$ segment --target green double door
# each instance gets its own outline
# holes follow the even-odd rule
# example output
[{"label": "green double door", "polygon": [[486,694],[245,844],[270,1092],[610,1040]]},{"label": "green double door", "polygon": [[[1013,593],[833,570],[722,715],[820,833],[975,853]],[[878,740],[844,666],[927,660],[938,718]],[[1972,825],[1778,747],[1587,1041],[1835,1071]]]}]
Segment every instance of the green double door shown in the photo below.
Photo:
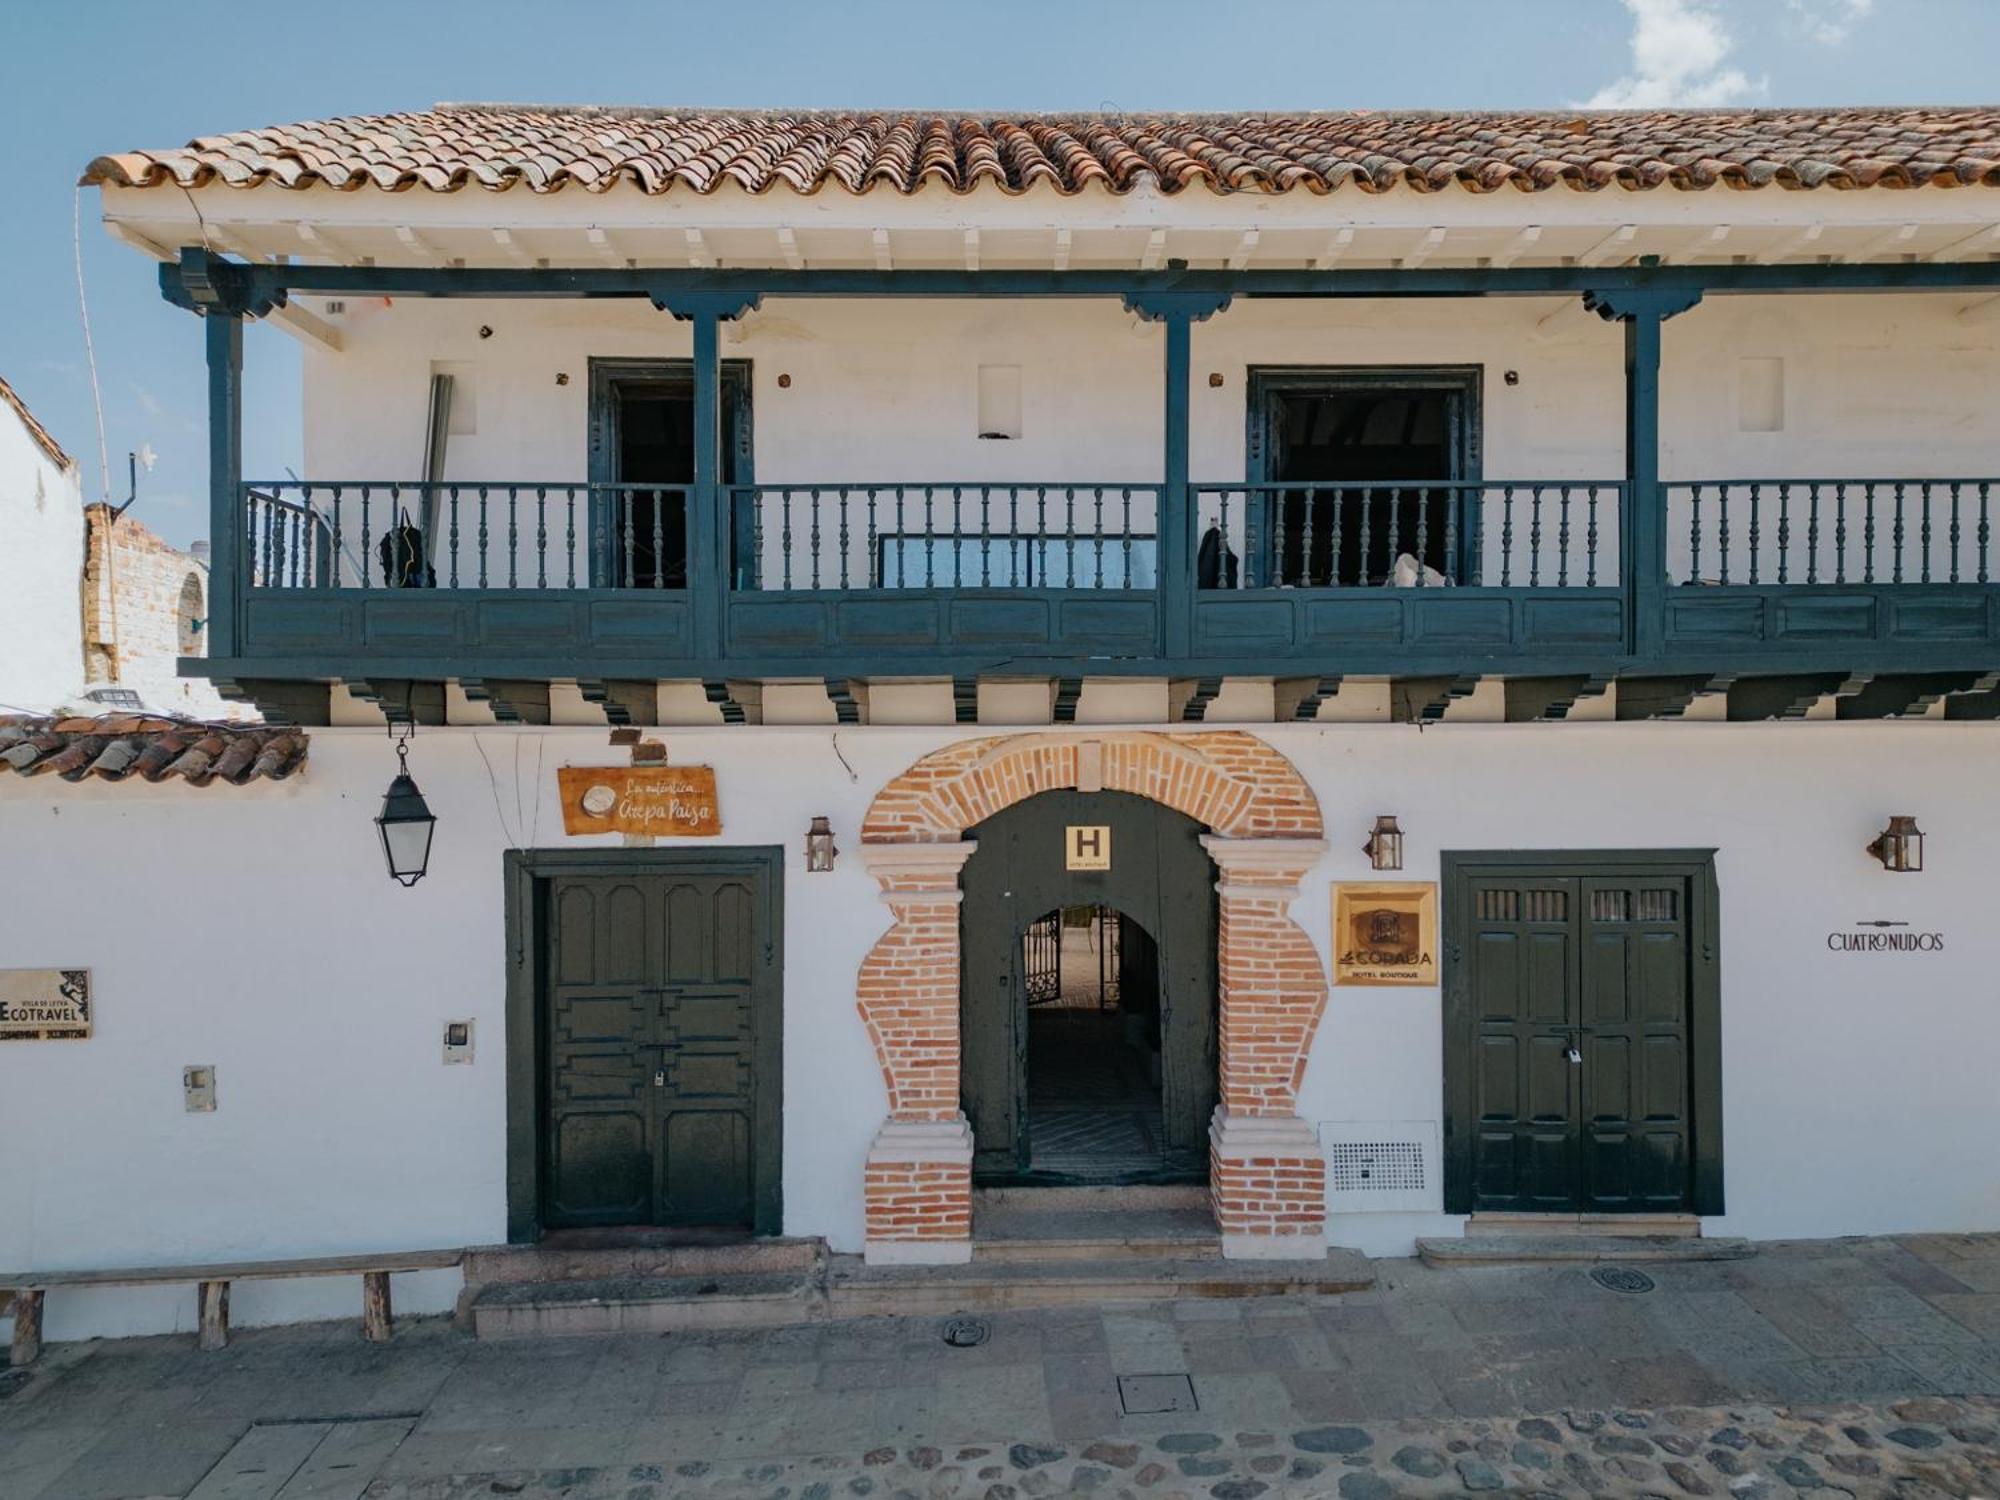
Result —
[{"label": "green double door", "polygon": [[779,992],[771,865],[749,862],[739,868],[703,866],[680,873],[557,873],[546,882],[542,1224],[547,1228],[651,1225],[776,1232],[779,1111]]},{"label": "green double door", "polygon": [[[1208,1129],[1217,1091],[1217,905],[1215,867],[1200,843],[1201,825],[1161,804],[1126,793],[1050,791],[1016,804],[969,831],[978,846],[962,871],[962,1097],[975,1140],[974,1176],[986,1182],[1062,1180],[1033,1165],[1028,1116],[1029,963],[1023,939],[1035,923],[1060,909],[1093,906],[1115,908],[1123,926],[1136,925],[1151,943],[1133,939],[1126,954],[1151,953],[1152,974],[1122,973],[1121,985],[1158,1003],[1161,1139],[1158,1169],[1126,1180],[1205,1180]],[[1084,831],[1087,846],[1109,851],[1105,869],[1074,869],[1067,841],[1072,827]]]},{"label": "green double door", "polygon": [[1671,1213],[1720,1211],[1719,1046],[1715,1037],[1712,873],[1705,859],[1577,856],[1518,866],[1447,857],[1447,1208],[1451,1211],[1509,1213]]}]

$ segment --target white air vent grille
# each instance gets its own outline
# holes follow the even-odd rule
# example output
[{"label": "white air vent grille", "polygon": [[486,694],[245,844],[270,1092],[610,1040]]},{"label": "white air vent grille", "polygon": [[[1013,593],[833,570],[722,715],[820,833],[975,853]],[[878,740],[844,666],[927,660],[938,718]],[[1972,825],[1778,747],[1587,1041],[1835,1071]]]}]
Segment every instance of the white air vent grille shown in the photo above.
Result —
[{"label": "white air vent grille", "polygon": [[1329,1209],[1335,1213],[1436,1210],[1440,1203],[1436,1129],[1433,1122],[1323,1122],[1318,1130],[1327,1162]]}]

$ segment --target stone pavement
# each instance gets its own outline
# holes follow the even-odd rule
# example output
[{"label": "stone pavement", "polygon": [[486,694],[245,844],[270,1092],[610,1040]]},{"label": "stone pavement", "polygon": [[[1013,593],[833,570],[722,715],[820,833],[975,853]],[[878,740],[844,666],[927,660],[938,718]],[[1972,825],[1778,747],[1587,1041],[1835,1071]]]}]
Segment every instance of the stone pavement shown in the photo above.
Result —
[{"label": "stone pavement", "polygon": [[[1752,1260],[1653,1266],[1654,1291],[1627,1295],[1596,1285],[1582,1267],[1434,1269],[1383,1261],[1377,1290],[1334,1298],[1128,1304],[992,1315],[976,1348],[946,1346],[940,1318],[876,1319],[757,1332],[475,1343],[445,1321],[411,1323],[387,1347],[363,1344],[351,1324],[244,1332],[221,1354],[199,1355],[187,1336],[55,1347],[39,1366],[0,1380],[0,1500],[447,1500],[512,1493],[586,1500],[666,1500],[670,1496],[1004,1500],[1047,1495],[1386,1497],[1471,1494],[1790,1496],[1800,1491],[1907,1496],[2000,1494],[2000,1235],[1773,1244]],[[1125,1409],[1175,1390],[1184,1410],[1135,1415]]]}]

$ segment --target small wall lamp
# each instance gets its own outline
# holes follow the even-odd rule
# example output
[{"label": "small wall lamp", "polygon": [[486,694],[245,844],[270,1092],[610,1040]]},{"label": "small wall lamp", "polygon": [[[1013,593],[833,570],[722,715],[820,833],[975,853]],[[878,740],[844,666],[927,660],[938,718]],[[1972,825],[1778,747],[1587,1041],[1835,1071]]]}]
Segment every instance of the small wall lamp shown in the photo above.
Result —
[{"label": "small wall lamp", "polygon": [[1915,817],[1910,815],[1891,815],[1888,827],[1867,846],[1867,852],[1880,861],[1885,870],[1895,873],[1914,873],[1923,870],[1924,843],[1925,835],[1918,827]]},{"label": "small wall lamp", "polygon": [[1403,850],[1404,836],[1394,815],[1378,815],[1370,835],[1362,849],[1369,857],[1373,868],[1377,870],[1401,870],[1403,866]]},{"label": "small wall lamp", "polygon": [[813,816],[805,840],[806,869],[808,873],[830,872],[838,852],[827,816]]}]

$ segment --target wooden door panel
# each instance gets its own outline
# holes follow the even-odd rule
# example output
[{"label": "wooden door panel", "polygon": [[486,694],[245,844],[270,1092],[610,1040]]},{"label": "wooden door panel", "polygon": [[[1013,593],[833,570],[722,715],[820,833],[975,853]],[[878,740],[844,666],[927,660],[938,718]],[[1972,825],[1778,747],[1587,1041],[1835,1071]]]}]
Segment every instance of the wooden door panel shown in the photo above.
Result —
[{"label": "wooden door panel", "polygon": [[686,1226],[728,1226],[748,1223],[752,1194],[751,1123],[745,1111],[737,1109],[706,1109],[676,1105],[667,1110],[662,1124],[663,1183],[661,1223]]}]

